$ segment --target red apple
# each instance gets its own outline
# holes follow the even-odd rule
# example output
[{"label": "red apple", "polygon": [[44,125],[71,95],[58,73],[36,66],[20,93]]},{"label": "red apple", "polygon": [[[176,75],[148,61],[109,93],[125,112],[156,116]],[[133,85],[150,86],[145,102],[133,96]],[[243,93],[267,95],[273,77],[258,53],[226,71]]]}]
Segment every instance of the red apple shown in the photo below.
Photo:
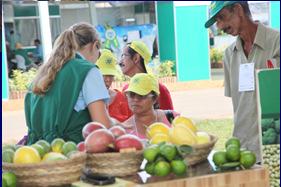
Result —
[{"label": "red apple", "polygon": [[126,133],[126,131],[123,127],[119,126],[114,126],[109,129],[111,131],[115,138],[117,138],[122,135],[125,135]]},{"label": "red apple", "polygon": [[85,150],[85,145],[84,141],[81,142],[77,144],[77,149],[81,152],[85,152],[86,148]]},{"label": "red apple", "polygon": [[87,136],[92,132],[98,129],[105,129],[105,126],[102,124],[98,122],[90,122],[88,123],[84,126],[82,130],[82,134],[84,138],[85,140]]},{"label": "red apple", "polygon": [[88,135],[85,141],[86,152],[89,153],[101,153],[106,152],[111,149],[114,145],[114,137],[112,133],[107,129],[98,129]]}]

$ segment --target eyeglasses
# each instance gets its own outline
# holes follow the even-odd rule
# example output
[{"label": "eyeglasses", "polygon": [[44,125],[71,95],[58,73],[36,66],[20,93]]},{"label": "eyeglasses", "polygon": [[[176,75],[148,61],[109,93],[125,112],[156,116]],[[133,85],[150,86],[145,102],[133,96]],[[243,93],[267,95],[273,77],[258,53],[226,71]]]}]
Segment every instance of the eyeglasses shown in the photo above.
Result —
[{"label": "eyeglasses", "polygon": [[143,100],[147,98],[154,97],[154,95],[153,94],[143,95],[145,96],[137,94],[133,92],[127,92],[124,94],[128,97],[126,98],[132,99],[136,98],[138,100]]},{"label": "eyeglasses", "polygon": [[123,59],[127,56],[128,57],[129,56],[130,57],[132,55],[123,53],[121,56],[121,59]]}]

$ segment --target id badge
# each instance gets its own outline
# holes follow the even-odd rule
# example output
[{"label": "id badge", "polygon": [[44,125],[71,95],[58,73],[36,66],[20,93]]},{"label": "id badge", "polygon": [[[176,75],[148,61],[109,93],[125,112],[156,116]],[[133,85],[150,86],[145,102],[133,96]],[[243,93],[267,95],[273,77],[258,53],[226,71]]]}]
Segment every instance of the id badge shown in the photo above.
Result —
[{"label": "id badge", "polygon": [[245,64],[240,64],[239,71],[239,92],[250,91],[254,91],[255,89],[254,69],[254,63],[247,63]]}]

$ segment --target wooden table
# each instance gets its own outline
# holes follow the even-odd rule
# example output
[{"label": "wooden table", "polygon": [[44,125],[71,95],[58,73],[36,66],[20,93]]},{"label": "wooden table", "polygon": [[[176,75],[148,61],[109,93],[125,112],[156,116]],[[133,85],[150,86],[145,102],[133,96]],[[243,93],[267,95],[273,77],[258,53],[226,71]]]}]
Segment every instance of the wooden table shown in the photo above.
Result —
[{"label": "wooden table", "polygon": [[[112,185],[106,185],[112,187],[130,187],[134,186],[151,187],[215,187],[269,187],[269,173],[267,169],[262,166],[256,165],[250,169],[246,170],[230,171],[223,171],[225,172],[216,171],[212,161],[206,160],[206,161],[194,166],[188,168],[186,176],[178,177],[172,174],[166,177],[159,177],[151,176],[147,175],[144,171],[140,172],[136,175],[130,177],[120,178],[116,178],[116,183]],[[72,184],[73,187],[91,187],[95,185],[87,184],[80,181]]]}]

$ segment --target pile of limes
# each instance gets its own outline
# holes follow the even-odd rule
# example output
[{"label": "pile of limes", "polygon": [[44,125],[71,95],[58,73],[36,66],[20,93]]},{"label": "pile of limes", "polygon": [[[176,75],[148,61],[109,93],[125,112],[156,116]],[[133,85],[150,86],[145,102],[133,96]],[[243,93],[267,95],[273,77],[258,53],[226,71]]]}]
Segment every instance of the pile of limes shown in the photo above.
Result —
[{"label": "pile of limes", "polygon": [[240,141],[237,137],[233,137],[229,139],[228,139],[225,145],[226,150],[224,151],[219,151],[213,154],[213,161],[215,165],[219,168],[224,170],[231,169],[235,169],[239,168],[248,169],[252,167],[256,162],[256,155],[251,151],[244,149],[240,149]]},{"label": "pile of limes", "polygon": [[186,173],[187,167],[187,166],[183,158],[179,153],[177,148],[174,144],[168,143],[161,143],[159,144],[155,144],[151,145],[145,149],[143,154],[145,159],[147,160],[147,162],[145,166],[145,170],[148,174],[162,177],[166,176],[171,173],[173,173],[178,176],[184,175]]},{"label": "pile of limes", "polygon": [[68,158],[73,154],[77,152],[77,147],[75,143],[71,141],[65,142],[63,139],[59,138],[55,138],[50,145],[47,141],[43,140],[40,140],[36,142],[36,143],[29,146],[10,145],[6,145],[2,146],[2,162],[10,163],[23,164],[28,164],[37,163],[43,161],[47,161],[64,160]]},{"label": "pile of limes", "polygon": [[15,187],[17,186],[17,182],[16,175],[14,173],[10,172],[5,172],[3,173],[2,174],[2,187]]}]

